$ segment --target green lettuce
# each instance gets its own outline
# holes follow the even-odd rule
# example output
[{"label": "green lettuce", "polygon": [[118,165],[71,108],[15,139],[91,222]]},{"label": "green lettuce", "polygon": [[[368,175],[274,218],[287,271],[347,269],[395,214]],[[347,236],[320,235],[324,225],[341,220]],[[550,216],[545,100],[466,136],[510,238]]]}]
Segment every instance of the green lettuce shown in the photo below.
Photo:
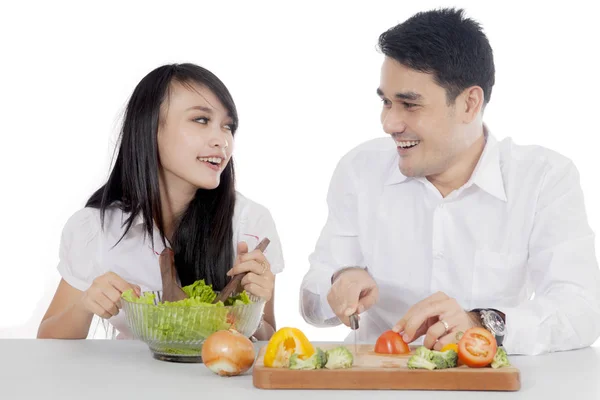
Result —
[{"label": "green lettuce", "polygon": [[227,306],[235,306],[243,304],[248,304],[252,303],[246,291],[242,291],[244,292],[234,296],[230,296],[227,300],[226,298],[224,305]]},{"label": "green lettuce", "polygon": [[123,292],[121,297],[129,302],[133,303],[144,304],[154,304],[154,300],[155,296],[154,294],[150,292],[146,292],[141,295],[143,296],[137,297],[136,298],[132,289],[126,290],[128,291]]},{"label": "green lettuce", "polygon": [[203,279],[182,288],[190,298],[174,302],[161,302],[154,306],[155,295],[146,291],[142,296],[136,297],[131,289],[122,294],[123,299],[136,304],[152,305],[152,307],[145,307],[143,315],[134,323],[142,325],[143,330],[150,329],[154,332],[153,339],[162,342],[185,341],[199,341],[206,338],[216,331],[229,329],[232,325],[233,319],[229,310],[225,306],[245,304],[250,304],[251,300],[245,291],[237,295],[229,297],[225,302],[211,303],[217,296],[211,285],[207,285]]},{"label": "green lettuce", "polygon": [[182,288],[189,298],[194,298],[202,302],[211,303],[215,299],[217,295],[212,288],[212,285],[206,285],[204,280],[198,280],[192,284]]}]

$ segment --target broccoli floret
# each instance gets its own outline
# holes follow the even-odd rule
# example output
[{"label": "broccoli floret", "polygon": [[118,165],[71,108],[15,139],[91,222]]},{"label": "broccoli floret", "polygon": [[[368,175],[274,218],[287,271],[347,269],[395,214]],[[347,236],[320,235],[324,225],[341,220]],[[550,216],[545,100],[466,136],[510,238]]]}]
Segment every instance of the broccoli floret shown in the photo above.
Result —
[{"label": "broccoli floret", "polygon": [[304,360],[298,357],[297,353],[292,354],[290,358],[289,368],[297,370],[316,369],[320,369],[324,367],[327,361],[327,355],[324,351],[317,347],[315,354]]},{"label": "broccoli floret", "polygon": [[296,370],[305,369],[315,369],[315,367],[313,363],[308,363],[308,359],[304,360],[300,358],[299,357],[297,353],[293,353],[290,358],[288,367],[291,369],[298,369]]},{"label": "broccoli floret", "polygon": [[493,368],[498,368],[511,366],[510,362],[509,362],[507,354],[504,348],[502,347],[498,347],[497,351],[492,361],[491,366]]},{"label": "broccoli floret", "polygon": [[424,369],[433,370],[436,368],[436,364],[435,364],[431,361],[419,355],[415,354],[414,355],[410,357],[408,361],[407,366],[409,369]]},{"label": "broccoli floret", "polygon": [[415,355],[429,361],[431,361],[431,360],[433,356],[432,351],[428,349],[424,346],[419,346],[415,351]]},{"label": "broccoli floret", "polygon": [[351,352],[344,346],[341,346],[334,348],[327,351],[327,360],[324,368],[331,369],[335,369],[348,368],[353,365],[353,356]]},{"label": "broccoli floret", "polygon": [[431,361],[436,365],[436,369],[453,368],[457,366],[458,355],[454,350],[450,349],[443,352],[437,351],[431,351],[432,356]]},{"label": "broccoli floret", "polygon": [[431,369],[443,369],[456,367],[458,358],[457,353],[453,350],[449,350],[442,352],[428,349],[424,346],[420,346],[415,351],[414,355],[410,357],[408,367],[412,369],[422,368]]}]

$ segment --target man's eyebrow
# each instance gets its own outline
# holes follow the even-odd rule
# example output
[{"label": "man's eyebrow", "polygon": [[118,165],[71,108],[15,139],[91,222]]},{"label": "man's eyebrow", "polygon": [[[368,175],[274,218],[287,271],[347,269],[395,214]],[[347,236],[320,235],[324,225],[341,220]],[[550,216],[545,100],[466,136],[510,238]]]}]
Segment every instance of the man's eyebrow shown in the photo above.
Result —
[{"label": "man's eyebrow", "polygon": [[[400,92],[395,94],[394,96],[396,99],[405,100],[418,101],[423,99],[423,96],[415,92],[411,91],[406,91],[408,92]],[[384,97],[383,91],[379,88],[378,87],[377,92],[377,93],[380,97]]]},{"label": "man's eyebrow", "polygon": [[396,99],[405,100],[417,101],[423,99],[422,95],[421,95],[415,92],[409,91],[408,92],[404,92],[396,93],[395,96]]}]

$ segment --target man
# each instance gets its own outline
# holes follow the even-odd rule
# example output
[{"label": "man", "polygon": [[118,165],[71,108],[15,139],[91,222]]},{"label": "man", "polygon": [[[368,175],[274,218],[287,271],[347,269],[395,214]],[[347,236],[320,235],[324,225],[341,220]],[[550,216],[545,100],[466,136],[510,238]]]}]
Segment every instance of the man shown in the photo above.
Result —
[{"label": "man", "polygon": [[491,46],[477,23],[464,17],[462,10],[446,9],[420,13],[380,35],[379,46],[384,55],[378,92],[382,102],[381,120],[384,131],[392,137],[379,138],[360,145],[344,156],[335,170],[328,193],[329,216],[310,259],[310,268],[301,285],[301,312],[306,321],[317,326],[349,325],[349,317],[356,312],[360,317],[359,341],[374,343],[379,335],[393,327],[408,343],[421,339],[426,347],[439,350],[448,343],[457,342],[457,334],[477,325],[490,329],[509,354],[534,354],[579,348],[592,344],[600,335],[600,274],[594,250],[594,234],[588,224],[577,169],[569,159],[539,146],[518,146],[509,139],[497,141],[482,119],[491,96],[495,73]]}]

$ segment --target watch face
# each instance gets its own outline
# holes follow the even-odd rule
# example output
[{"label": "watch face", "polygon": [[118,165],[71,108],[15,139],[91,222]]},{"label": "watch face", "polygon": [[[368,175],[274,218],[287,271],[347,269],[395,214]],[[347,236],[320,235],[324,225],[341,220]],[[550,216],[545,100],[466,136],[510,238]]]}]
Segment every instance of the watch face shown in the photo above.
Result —
[{"label": "watch face", "polygon": [[488,310],[483,310],[482,313],[482,321],[485,326],[493,333],[497,336],[505,336],[506,328],[504,322],[498,313]]}]

